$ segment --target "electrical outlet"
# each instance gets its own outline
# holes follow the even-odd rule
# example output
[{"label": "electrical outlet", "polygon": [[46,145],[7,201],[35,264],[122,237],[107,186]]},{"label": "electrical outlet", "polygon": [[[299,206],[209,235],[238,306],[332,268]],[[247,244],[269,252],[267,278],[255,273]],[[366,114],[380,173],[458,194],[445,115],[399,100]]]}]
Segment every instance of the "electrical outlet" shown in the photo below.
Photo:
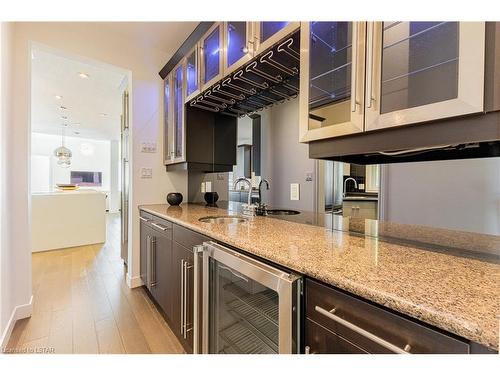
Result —
[{"label": "electrical outlet", "polygon": [[141,168],[141,178],[144,179],[151,179],[152,177],[152,168]]},{"label": "electrical outlet", "polygon": [[297,183],[291,183],[290,186],[290,200],[300,200],[300,190],[299,186],[301,186]]},{"label": "electrical outlet", "polygon": [[144,142],[142,143],[141,144],[141,152],[144,153],[156,153],[157,149],[157,147],[156,143],[152,142]]},{"label": "electrical outlet", "polygon": [[365,184],[361,183],[359,185],[358,183],[359,190],[364,190],[365,188]]},{"label": "electrical outlet", "polygon": [[308,182],[312,182],[313,180],[313,173],[311,172],[307,172],[309,173],[306,173],[305,181]]}]

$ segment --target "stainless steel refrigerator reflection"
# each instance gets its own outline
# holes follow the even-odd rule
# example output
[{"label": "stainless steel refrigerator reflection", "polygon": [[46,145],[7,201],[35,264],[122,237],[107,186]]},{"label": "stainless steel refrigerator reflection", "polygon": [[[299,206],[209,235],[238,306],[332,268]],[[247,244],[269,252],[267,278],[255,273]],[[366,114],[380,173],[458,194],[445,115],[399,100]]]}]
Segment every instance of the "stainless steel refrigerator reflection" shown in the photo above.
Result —
[{"label": "stainless steel refrigerator reflection", "polygon": [[197,246],[195,250],[194,273],[195,277],[194,284],[194,353],[235,354],[259,354],[298,353],[300,342],[300,297],[302,280],[299,276],[281,270],[213,242],[206,242],[201,246]]}]

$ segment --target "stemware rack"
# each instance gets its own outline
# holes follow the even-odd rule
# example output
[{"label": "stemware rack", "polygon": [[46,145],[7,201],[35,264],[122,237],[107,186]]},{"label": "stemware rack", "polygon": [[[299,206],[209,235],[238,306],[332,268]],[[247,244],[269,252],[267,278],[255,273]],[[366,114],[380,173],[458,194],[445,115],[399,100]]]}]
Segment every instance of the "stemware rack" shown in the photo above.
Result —
[{"label": "stemware rack", "polygon": [[300,40],[299,32],[297,31],[268,49],[256,56],[241,68],[216,83],[188,103],[191,106],[218,113],[235,117],[240,117],[253,114],[275,105],[297,97],[299,90]]}]

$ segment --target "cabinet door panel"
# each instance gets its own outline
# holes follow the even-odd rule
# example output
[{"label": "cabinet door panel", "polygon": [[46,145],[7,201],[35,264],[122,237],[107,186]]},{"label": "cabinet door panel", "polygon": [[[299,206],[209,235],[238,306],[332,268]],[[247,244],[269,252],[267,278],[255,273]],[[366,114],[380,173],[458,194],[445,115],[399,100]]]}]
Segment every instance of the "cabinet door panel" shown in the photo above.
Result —
[{"label": "cabinet door panel", "polygon": [[148,242],[148,237],[151,231],[147,224],[141,220],[140,223],[140,276],[143,284],[147,286],[147,253],[149,245]]},{"label": "cabinet door panel", "polygon": [[484,61],[485,27],[483,22],[384,22],[369,24],[368,31],[367,83],[366,92],[367,99],[366,130],[370,130],[415,123],[483,111],[484,81]]},{"label": "cabinet door panel", "polygon": [[202,73],[202,90],[203,90],[211,85],[221,78],[222,74],[223,66],[222,62],[223,58],[222,50],[223,32],[221,23],[218,23],[213,26],[201,40],[201,57],[202,65],[201,63]]},{"label": "cabinet door panel", "polygon": [[366,24],[354,22],[308,22],[302,24],[301,29],[300,111],[300,136],[302,142],[344,135],[362,131],[363,127],[364,108],[363,104],[364,98],[365,37]]},{"label": "cabinet door panel", "polygon": [[183,67],[180,63],[174,70],[173,84],[174,96],[173,120],[174,128],[174,161],[179,162],[184,161],[184,135],[185,137],[184,125],[184,76]]},{"label": "cabinet door panel", "polygon": [[229,21],[224,23],[224,75],[226,75],[238,68],[251,59],[253,53],[250,47],[249,38],[251,37],[252,25],[250,22],[240,21]]},{"label": "cabinet door panel", "polygon": [[164,146],[164,164],[170,164],[173,160],[175,152],[174,151],[174,145],[173,141],[174,137],[174,129],[172,111],[173,111],[172,92],[172,75],[170,74],[164,79]]},{"label": "cabinet door panel", "polygon": [[154,254],[155,258],[154,263],[155,286],[151,290],[152,294],[169,319],[172,315],[172,309],[171,294],[172,292],[170,282],[171,278],[172,248],[172,242],[171,237],[154,230],[154,236],[155,240],[154,247]]},{"label": "cabinet door panel", "polygon": [[289,34],[296,30],[300,26],[300,22],[278,21],[268,21],[264,22],[254,22],[254,29],[256,46],[255,53],[260,53],[273,45],[278,42]]},{"label": "cabinet door panel", "polygon": [[306,319],[306,346],[309,346],[310,350],[310,354],[367,354],[367,352],[353,344],[347,340],[323,327],[310,319]]},{"label": "cabinet door panel", "polygon": [[[172,329],[181,342],[187,352],[192,352],[193,346],[193,317],[194,289],[193,281],[194,283],[193,264],[193,252],[174,241],[173,242],[172,281],[171,285],[172,291]],[[187,262],[186,271],[186,277],[184,277],[183,265]],[[186,327],[186,334],[184,338],[183,328],[184,324]],[[182,301],[186,296],[186,304],[184,305]],[[183,288],[185,285],[185,295]]]},{"label": "cabinet door panel", "polygon": [[187,102],[191,100],[195,96],[199,93],[200,89],[199,78],[199,51],[197,45],[189,54],[188,52],[185,62],[185,68],[186,90],[186,97],[185,101]]}]

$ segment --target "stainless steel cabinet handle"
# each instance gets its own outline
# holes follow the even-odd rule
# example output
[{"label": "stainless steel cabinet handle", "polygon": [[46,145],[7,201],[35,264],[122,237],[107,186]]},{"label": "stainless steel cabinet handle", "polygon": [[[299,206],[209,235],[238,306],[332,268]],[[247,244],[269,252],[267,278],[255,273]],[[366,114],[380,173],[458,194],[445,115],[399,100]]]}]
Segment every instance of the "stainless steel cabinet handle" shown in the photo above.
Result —
[{"label": "stainless steel cabinet handle", "polygon": [[220,265],[219,264],[219,268],[225,270],[226,270],[232,274],[234,276],[246,282],[247,284],[249,281],[249,279],[240,274],[228,267],[227,267]]},{"label": "stainless steel cabinet handle", "polygon": [[188,294],[189,284],[188,273],[189,269],[193,268],[192,264],[191,266],[187,261],[184,261],[184,320],[184,331],[183,329],[184,334],[183,335],[184,339],[187,339],[187,333],[193,329],[191,328],[188,329]]},{"label": "stainless steel cabinet handle", "polygon": [[373,98],[373,68],[374,70],[373,61],[373,51],[374,45],[373,47],[374,35],[374,22],[368,22],[367,43],[367,47],[366,45],[367,50],[366,65],[367,65],[366,72],[367,70],[366,85],[367,100],[366,107],[371,109]]},{"label": "stainless steel cabinet handle", "polygon": [[193,277],[194,283],[193,288],[194,292],[193,317],[193,354],[199,354],[200,352],[201,337],[200,336],[200,316],[201,312],[199,304],[200,294],[200,287],[199,289],[201,266],[201,262],[199,253],[202,253],[204,249],[204,245],[198,245],[193,247],[194,259],[194,273]]},{"label": "stainless steel cabinet handle", "polygon": [[181,259],[181,278],[180,297],[181,301],[180,306],[180,327],[181,335],[185,336],[184,335],[184,286],[184,259]]},{"label": "stainless steel cabinet handle", "polygon": [[150,288],[151,282],[151,236],[148,235],[146,238],[146,279],[147,287]]},{"label": "stainless steel cabinet handle", "polygon": [[352,71],[351,72],[351,111],[356,113],[357,103],[357,76],[358,44],[358,22],[352,22],[352,52],[351,57],[352,55],[351,67]]},{"label": "stainless steel cabinet handle", "polygon": [[329,311],[319,306],[315,306],[315,310],[321,314],[338,323],[350,329],[367,338],[391,351],[395,353],[402,354],[410,354],[411,349],[410,345],[406,345],[404,349],[392,344],[381,338],[351,323],[341,318],[334,314],[336,309],[334,308]]},{"label": "stainless steel cabinet handle", "polygon": [[169,230],[171,228],[165,227],[156,223],[152,222],[151,225],[156,228],[160,230],[165,231]]},{"label": "stainless steel cabinet handle", "polygon": [[143,217],[140,217],[140,220],[147,223],[148,221],[149,223],[149,220]]},{"label": "stainless steel cabinet handle", "polygon": [[152,264],[151,265],[151,274],[152,274],[150,286],[151,288],[156,287],[157,283],[156,276],[156,239],[155,237],[151,237],[151,247],[150,245],[151,251],[151,260]]}]

